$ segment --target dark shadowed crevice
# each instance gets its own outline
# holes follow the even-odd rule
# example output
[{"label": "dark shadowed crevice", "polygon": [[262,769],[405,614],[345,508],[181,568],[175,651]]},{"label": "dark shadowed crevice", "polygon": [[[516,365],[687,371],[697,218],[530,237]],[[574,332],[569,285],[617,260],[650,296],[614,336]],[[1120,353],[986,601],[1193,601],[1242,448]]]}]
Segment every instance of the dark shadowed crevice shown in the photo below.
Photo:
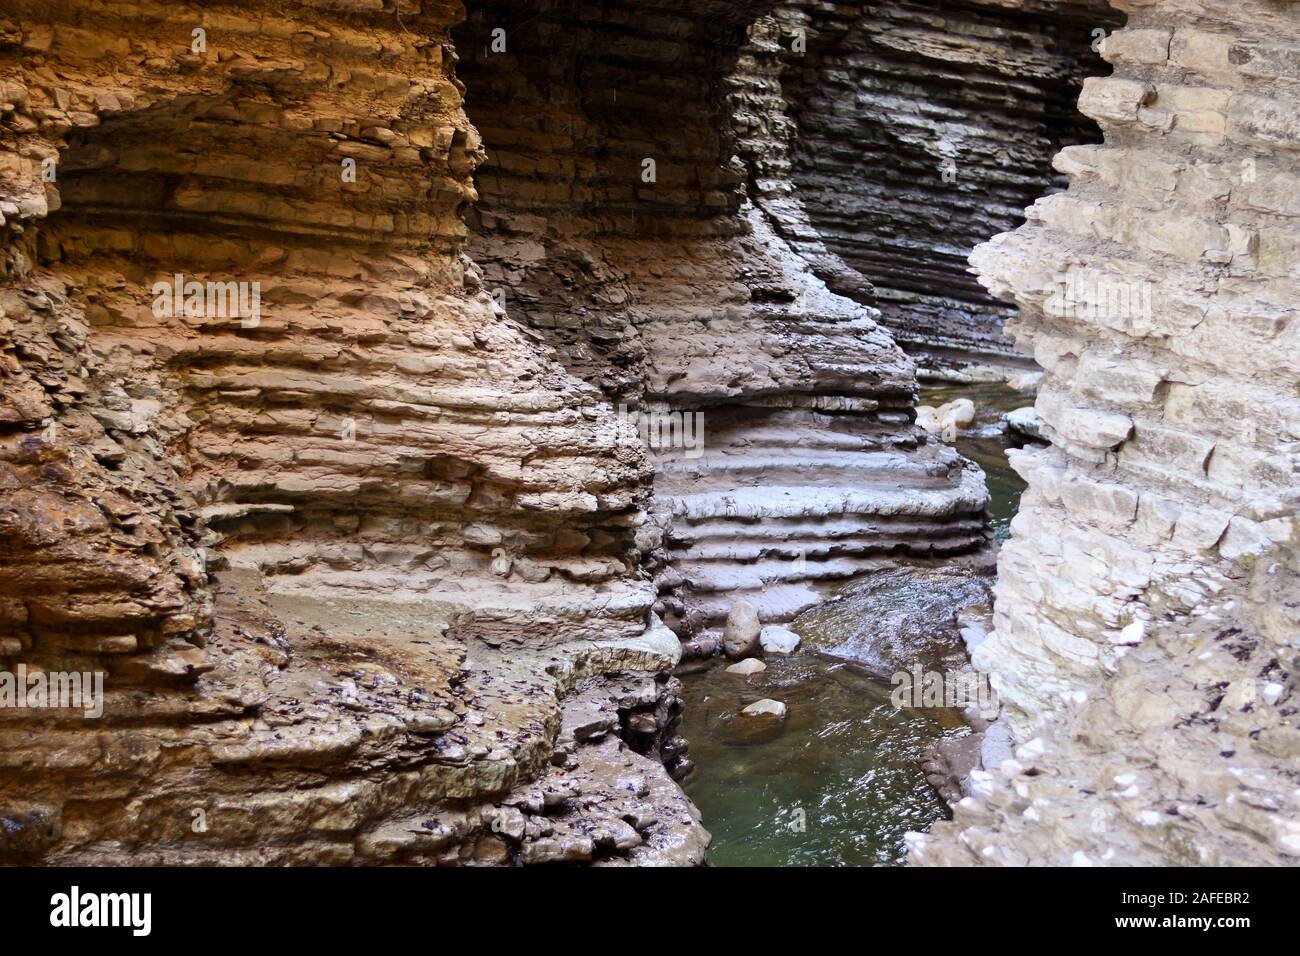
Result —
[{"label": "dark shadowed crevice", "polygon": [[471,255],[511,314],[543,332],[570,370],[601,388],[611,399],[641,402],[645,348],[633,309],[633,287],[678,250],[664,247],[741,233],[739,175],[732,165],[719,79],[734,59],[746,25],[767,4],[675,3],[626,5],[584,0],[533,4],[503,2],[475,4],[455,34],[459,76],[467,88],[467,110],[483,138],[489,156],[475,177],[480,200],[469,213]]}]

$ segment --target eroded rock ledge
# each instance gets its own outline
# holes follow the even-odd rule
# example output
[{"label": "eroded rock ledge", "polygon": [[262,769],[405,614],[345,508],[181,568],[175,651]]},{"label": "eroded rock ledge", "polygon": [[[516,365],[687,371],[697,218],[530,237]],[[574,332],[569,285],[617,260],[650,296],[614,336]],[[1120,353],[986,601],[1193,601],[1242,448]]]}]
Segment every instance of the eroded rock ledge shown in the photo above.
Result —
[{"label": "eroded rock ledge", "polygon": [[[98,722],[4,709],[0,857],[59,861],[260,862],[617,860],[699,862],[707,839],[665,768],[682,760],[670,671],[679,646],[649,615],[655,589],[639,567],[635,535],[644,522],[652,472],[640,443],[592,387],[569,374],[535,336],[501,313],[463,252],[479,138],[464,116],[447,37],[457,6],[403,1],[386,11],[344,0],[323,4],[9,4],[0,19],[5,247],[0,338],[0,654],[8,667],[107,672],[105,716]],[[257,283],[258,310],[159,308],[155,282]]]},{"label": "eroded rock ledge", "polygon": [[1069,191],[1037,202],[1023,227],[983,245],[972,259],[992,293],[1014,297],[1020,311],[1007,332],[1046,369],[1036,405],[1053,445],[1012,459],[1030,485],[1000,558],[994,633],[973,657],[1001,694],[1019,748],[975,781],[975,792],[957,806],[953,820],[914,840],[910,860],[926,864],[1280,864],[1300,858],[1300,811],[1295,780],[1300,747],[1297,543],[1300,324],[1296,316],[1300,134],[1299,7],[1269,0],[1116,0],[1131,20],[1102,47],[1116,75],[1087,81],[1079,107],[1105,129],[1105,145],[1067,148],[1055,161],[1071,180]]},{"label": "eroded rock ledge", "polygon": [[[772,128],[759,129],[737,145],[731,117],[766,107],[741,48],[763,4],[671,3],[650,9],[501,2],[477,5],[457,35],[469,115],[482,134],[489,157],[481,172],[469,250],[511,312],[544,334],[565,366],[633,414],[685,416],[702,429],[703,447],[654,449],[654,505],[638,542],[657,578],[657,613],[685,639],[715,635],[732,601],[748,597],[765,621],[785,621],[817,600],[817,584],[853,574],[892,554],[939,555],[969,549],[985,542],[983,477],[914,425],[915,367],[876,323],[877,311],[830,290],[802,255],[749,200],[758,155],[785,148]],[[492,46],[496,30],[504,30],[504,51]]]}]

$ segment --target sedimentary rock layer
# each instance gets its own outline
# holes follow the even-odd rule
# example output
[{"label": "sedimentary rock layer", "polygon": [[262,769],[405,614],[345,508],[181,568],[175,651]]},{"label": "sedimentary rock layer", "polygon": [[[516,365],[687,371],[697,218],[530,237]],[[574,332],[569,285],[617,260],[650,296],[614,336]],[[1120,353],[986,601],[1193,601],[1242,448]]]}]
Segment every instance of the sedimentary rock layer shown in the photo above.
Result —
[{"label": "sedimentary rock layer", "polygon": [[[470,117],[482,133],[488,158],[478,176],[480,200],[471,216],[470,251],[509,312],[545,334],[568,370],[599,387],[651,441],[656,475],[652,523],[637,540],[658,572],[660,614],[685,638],[716,627],[732,599],[753,596],[764,619],[783,620],[815,600],[814,584],[860,570],[871,557],[895,552],[940,553],[984,542],[982,479],[913,425],[914,366],[875,323],[876,312],[832,291],[748,198],[754,157],[785,147],[760,129],[736,156],[731,115],[763,109],[764,91],[744,78],[751,64],[737,57],[760,4],[669,4],[651,9],[510,3],[478,4],[457,34]],[[658,434],[685,427],[702,439],[691,447]]]},{"label": "sedimentary rock layer", "polygon": [[1054,184],[1049,160],[1062,146],[1096,139],[1096,127],[1074,109],[1081,78],[1104,71],[1093,44],[1120,19],[1103,0],[1008,3],[997,0],[887,0],[854,4],[779,3],[746,52],[764,89],[785,112],[774,124],[754,123],[751,130],[773,125],[786,149],[758,151],[753,186],[759,205],[772,214],[780,233],[801,248],[834,290],[879,307],[883,322],[906,349],[925,352],[927,362],[944,361],[945,350],[1005,355],[1013,351],[1000,326],[1011,311],[969,276],[966,258],[977,243],[1021,223],[1023,208]]},{"label": "sedimentary rock layer", "polygon": [[1300,112],[1300,5],[1259,0],[1116,0],[1131,20],[1102,47],[1116,75],[1086,82],[1079,107],[1103,126],[1106,144],[1069,147],[1055,159],[1071,188],[1036,203],[1025,226],[981,246],[972,259],[993,294],[1013,296],[1020,310],[1007,333],[1045,369],[1036,407],[1053,445],[1012,456],[1030,486],[1000,557],[994,632],[975,652],[974,663],[991,674],[1019,746],[1013,759],[989,768],[949,822],[913,843],[912,861],[924,863],[1279,864],[1300,859],[1300,812],[1294,773],[1300,753],[1297,534],[1300,415],[1300,259]]},{"label": "sedimentary rock layer", "polygon": [[[652,478],[643,447],[593,388],[566,372],[536,335],[503,315],[463,252],[479,139],[463,115],[447,37],[457,6],[402,1],[387,10],[344,0],[324,4],[9,3],[0,18],[0,210],[5,220],[0,369],[0,648],[7,670],[107,672],[103,718],[4,708],[0,855],[6,859],[273,862],[573,860],[657,856],[698,862],[707,838],[690,838],[689,808],[659,761],[676,720],[670,685],[644,676],[672,668],[678,645],[647,626],[654,593],[634,545]],[[607,713],[564,754],[561,698],[574,694]],[[588,780],[585,807],[527,790],[576,773]],[[597,826],[588,809],[627,790],[617,773],[637,774],[636,811],[610,803]],[[515,789],[523,788],[525,827],[490,825]],[[628,673],[628,686],[604,684],[609,672]]]},{"label": "sedimentary rock layer", "polygon": [[[983,542],[981,477],[913,425],[914,369],[865,307],[833,293],[745,199],[746,167],[734,159],[723,84],[759,5],[481,6],[461,35],[462,78],[449,37],[460,6],[415,0],[288,4],[18,3],[0,15],[0,210],[5,226],[0,357],[0,655],[10,671],[107,673],[103,717],[6,708],[0,716],[0,857],[63,862],[700,862],[708,838],[671,778],[687,769],[671,670],[681,649],[655,610],[686,636],[716,624],[723,593],[766,590],[764,616],[783,617],[811,601],[811,582],[842,576],[891,551],[931,554]],[[705,417],[705,455],[647,447],[619,406]],[[493,158],[486,166],[482,140],[462,108],[468,81]]]}]

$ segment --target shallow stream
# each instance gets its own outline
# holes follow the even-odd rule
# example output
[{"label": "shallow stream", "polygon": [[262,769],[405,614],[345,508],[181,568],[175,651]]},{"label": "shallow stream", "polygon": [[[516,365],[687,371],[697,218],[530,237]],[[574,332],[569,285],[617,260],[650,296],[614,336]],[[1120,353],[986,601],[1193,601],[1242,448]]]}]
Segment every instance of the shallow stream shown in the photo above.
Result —
[{"label": "shallow stream", "polygon": [[959,398],[968,398],[975,404],[975,421],[970,428],[959,431],[953,445],[962,455],[978,464],[984,470],[990,495],[990,511],[995,538],[1005,540],[1009,535],[1009,525],[1017,510],[1026,483],[1009,466],[1005,454],[1006,449],[1015,443],[1009,442],[1000,425],[1001,415],[1017,408],[1033,404],[1033,395],[1008,388],[1005,384],[1004,383],[945,384],[922,388],[919,404],[937,407]]},{"label": "shallow stream", "polygon": [[[890,702],[891,684],[869,674],[900,640],[916,640],[927,619],[934,619],[936,644],[952,637],[938,634],[950,609],[926,597],[925,591],[901,586],[875,597],[865,588],[806,614],[793,628],[805,637],[805,648],[790,658],[769,658],[767,671],[749,678],[726,673],[722,665],[683,678],[686,708],[683,728],[696,768],[684,785],[715,838],[708,858],[714,866],[774,866],[899,865],[905,857],[903,833],[926,829],[949,814],[944,802],[927,782],[918,764],[936,739],[969,733],[955,711],[939,709],[900,710]],[[1005,538],[1024,486],[1005,460],[1006,439],[996,427],[1002,413],[1032,402],[1032,397],[993,383],[923,389],[921,403],[937,406],[963,396],[976,403],[976,422],[957,437],[956,448],[985,469],[992,498],[990,509],[997,538]],[[739,717],[739,709],[763,697],[785,702],[787,717],[782,724]],[[829,650],[861,657],[863,666],[854,667],[822,655]],[[870,650],[865,633],[881,626],[891,630]],[[910,617],[896,602],[915,595]]]},{"label": "shallow stream", "polygon": [[[917,768],[926,746],[942,735],[966,732],[953,715],[944,726],[940,711],[900,711],[891,704],[889,685],[811,653],[771,660],[767,672],[752,679],[729,674],[720,667],[686,678],[684,730],[697,768],[685,785],[714,838],[708,859],[714,866],[864,865],[901,864],[904,832],[923,829],[947,815],[945,805]],[[769,739],[747,739],[744,726],[753,720],[737,716],[740,708],[764,696],[785,701],[789,713],[778,735]]]}]

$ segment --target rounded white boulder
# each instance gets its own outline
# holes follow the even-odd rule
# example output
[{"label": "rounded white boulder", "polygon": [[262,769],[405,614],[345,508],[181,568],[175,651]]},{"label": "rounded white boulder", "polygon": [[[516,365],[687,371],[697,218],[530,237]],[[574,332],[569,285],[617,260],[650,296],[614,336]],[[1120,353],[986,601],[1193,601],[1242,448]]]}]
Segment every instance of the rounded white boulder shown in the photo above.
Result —
[{"label": "rounded white boulder", "polygon": [[787,628],[777,625],[769,625],[762,627],[759,640],[764,654],[785,655],[793,653],[801,645],[801,639],[798,634]]}]

